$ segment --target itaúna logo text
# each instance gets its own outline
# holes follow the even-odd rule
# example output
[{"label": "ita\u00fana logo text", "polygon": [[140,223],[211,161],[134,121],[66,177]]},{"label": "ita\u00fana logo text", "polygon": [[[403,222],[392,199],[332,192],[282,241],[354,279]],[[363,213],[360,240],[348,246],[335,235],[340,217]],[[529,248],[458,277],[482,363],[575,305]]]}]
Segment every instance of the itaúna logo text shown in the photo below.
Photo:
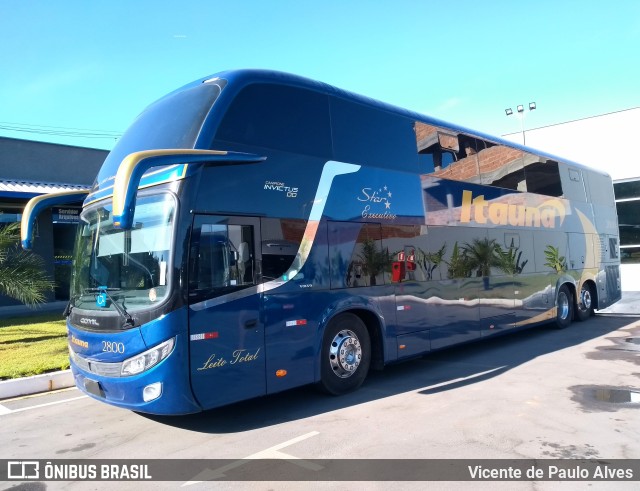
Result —
[{"label": "ita\u00fana logo text", "polygon": [[536,206],[528,206],[521,204],[513,204],[502,202],[490,202],[485,200],[484,195],[473,196],[472,191],[463,191],[460,221],[465,224],[473,221],[479,224],[507,225],[523,227],[531,227],[556,228],[556,218],[559,218],[559,226],[563,222],[566,215],[566,208],[560,199],[549,199]]},{"label": "ita\u00fana logo text", "polygon": [[71,337],[71,343],[81,347],[84,348],[88,348],[88,342],[77,338],[73,335]]}]

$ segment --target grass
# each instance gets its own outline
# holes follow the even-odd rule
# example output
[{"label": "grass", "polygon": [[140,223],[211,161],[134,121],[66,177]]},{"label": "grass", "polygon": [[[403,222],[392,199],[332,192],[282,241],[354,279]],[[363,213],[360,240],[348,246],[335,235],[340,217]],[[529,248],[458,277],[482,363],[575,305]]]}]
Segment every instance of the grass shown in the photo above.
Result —
[{"label": "grass", "polygon": [[0,319],[0,380],[16,378],[40,374],[69,368],[66,322],[57,314],[29,317],[5,319]]}]

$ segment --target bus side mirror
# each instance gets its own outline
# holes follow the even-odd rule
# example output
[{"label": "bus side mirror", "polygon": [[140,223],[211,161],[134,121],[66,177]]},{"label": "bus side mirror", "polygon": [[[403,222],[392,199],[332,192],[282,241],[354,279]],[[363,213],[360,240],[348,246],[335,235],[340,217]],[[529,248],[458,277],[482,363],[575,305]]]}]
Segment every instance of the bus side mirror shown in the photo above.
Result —
[{"label": "bus side mirror", "polygon": [[227,151],[179,149],[163,149],[161,150],[151,150],[131,153],[121,161],[116,174],[113,190],[113,227],[126,230],[131,229],[135,206],[136,194],[143,174],[152,167],[164,167],[177,164],[202,165],[206,164],[223,165],[247,163],[255,163],[263,161],[267,158],[253,154]]},{"label": "bus side mirror", "polygon": [[31,249],[34,225],[38,215],[44,210],[53,206],[64,204],[68,204],[84,200],[90,192],[84,188],[79,190],[65,191],[52,193],[34,197],[28,201],[22,213],[21,226],[21,243],[24,250]]}]

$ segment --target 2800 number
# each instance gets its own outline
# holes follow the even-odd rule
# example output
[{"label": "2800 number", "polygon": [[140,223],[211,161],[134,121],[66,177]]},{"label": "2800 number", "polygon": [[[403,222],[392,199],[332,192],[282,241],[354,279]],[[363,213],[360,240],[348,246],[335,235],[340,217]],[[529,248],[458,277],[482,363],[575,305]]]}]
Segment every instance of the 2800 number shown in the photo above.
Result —
[{"label": "2800 number", "polygon": [[120,342],[116,342],[102,341],[102,351],[105,352],[119,353],[121,354],[125,352],[125,349],[124,344]]}]

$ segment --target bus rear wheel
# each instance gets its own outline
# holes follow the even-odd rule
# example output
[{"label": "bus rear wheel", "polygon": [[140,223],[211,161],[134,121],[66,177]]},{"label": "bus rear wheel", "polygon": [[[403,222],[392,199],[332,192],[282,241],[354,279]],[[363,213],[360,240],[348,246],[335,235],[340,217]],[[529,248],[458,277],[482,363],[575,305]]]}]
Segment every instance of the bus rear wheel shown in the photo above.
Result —
[{"label": "bus rear wheel", "polygon": [[359,317],[350,313],[343,313],[332,319],[325,330],[321,355],[321,379],[319,385],[322,390],[333,395],[340,395],[357,389],[364,381],[368,373],[371,357],[371,347],[370,338],[366,327]]},{"label": "bus rear wheel", "polygon": [[594,299],[591,287],[588,283],[583,283],[580,293],[577,300],[576,309],[576,316],[579,321],[585,321],[594,314],[594,305],[593,303]]},{"label": "bus rear wheel", "polygon": [[555,323],[558,328],[562,329],[567,327],[571,324],[573,316],[573,297],[570,290],[566,285],[562,285],[558,290],[556,306],[556,318]]}]

